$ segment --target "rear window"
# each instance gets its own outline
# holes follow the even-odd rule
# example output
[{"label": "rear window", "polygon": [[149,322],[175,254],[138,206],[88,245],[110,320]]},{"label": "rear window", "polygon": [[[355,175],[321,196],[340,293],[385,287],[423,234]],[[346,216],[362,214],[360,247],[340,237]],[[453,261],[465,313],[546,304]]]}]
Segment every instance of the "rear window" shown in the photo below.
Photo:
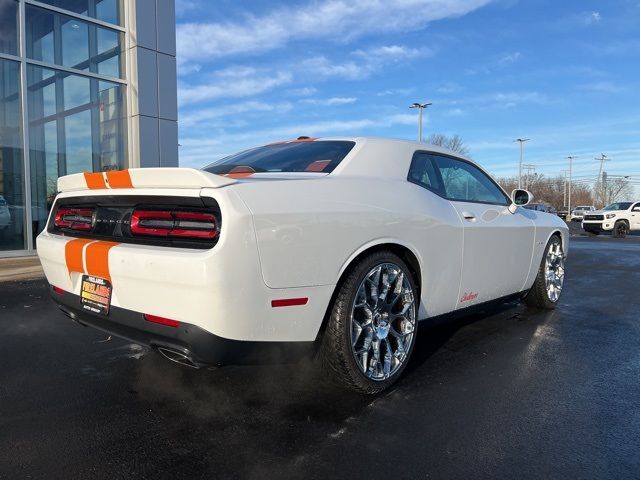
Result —
[{"label": "rear window", "polygon": [[346,141],[294,141],[285,143],[278,143],[259,147],[244,151],[221,159],[203,168],[205,171],[216,174],[243,173],[287,172],[304,172],[327,173],[332,172],[351,150],[356,142]]}]

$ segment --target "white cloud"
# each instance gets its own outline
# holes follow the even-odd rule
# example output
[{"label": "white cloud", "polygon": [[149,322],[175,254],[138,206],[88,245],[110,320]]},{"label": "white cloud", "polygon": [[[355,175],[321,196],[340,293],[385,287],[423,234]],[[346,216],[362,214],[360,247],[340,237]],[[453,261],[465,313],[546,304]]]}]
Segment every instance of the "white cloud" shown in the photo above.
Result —
[{"label": "white cloud", "polygon": [[578,88],[582,90],[590,92],[603,93],[619,93],[625,89],[621,86],[609,81],[601,81],[599,82],[589,83],[581,85]]},{"label": "white cloud", "polygon": [[351,104],[355,103],[357,101],[357,97],[334,97],[326,99],[306,99],[299,101],[302,103],[319,106],[335,106]]},{"label": "white cloud", "polygon": [[584,23],[587,25],[598,23],[601,21],[601,15],[598,11],[593,11],[584,15]]},{"label": "white cloud", "polygon": [[413,88],[396,88],[392,89],[387,89],[376,94],[378,97],[391,96],[398,96],[407,95],[411,93],[416,89]]},{"label": "white cloud", "polygon": [[398,45],[391,45],[387,46],[374,47],[366,50],[356,50],[353,54],[367,59],[370,61],[389,62],[393,62],[421,57],[430,56],[434,53],[432,50],[426,47],[414,48]]},{"label": "white cloud", "polygon": [[248,14],[240,21],[189,23],[179,24],[177,28],[177,40],[178,62],[201,61],[242,54],[253,54],[280,48],[292,41],[323,39],[345,42],[367,35],[395,32],[404,32],[424,28],[429,22],[465,15],[489,3],[491,0],[326,0],[310,3],[296,8],[279,7],[263,15]]},{"label": "white cloud", "polygon": [[180,84],[178,90],[178,98],[180,106],[211,100],[223,98],[239,98],[253,96],[283,85],[290,83],[292,79],[291,73],[281,71],[269,72],[241,66],[230,68],[216,72],[213,79],[205,79],[205,82],[197,85]]},{"label": "white cloud", "polygon": [[319,76],[323,78],[327,78],[336,77],[348,80],[355,80],[367,77],[373,70],[373,66],[367,63],[357,63],[353,61],[349,61],[340,63],[332,61],[324,56],[318,56],[304,60],[301,64],[301,71],[308,73],[316,77]]},{"label": "white cloud", "polygon": [[300,97],[306,97],[315,94],[318,90],[314,87],[300,87],[302,88],[291,89],[287,91],[288,94],[293,96]]},{"label": "white cloud", "polygon": [[289,112],[293,107],[292,103],[286,102],[274,104],[256,101],[248,101],[244,102],[199,109],[181,114],[179,123],[183,126],[191,126],[198,125],[202,122],[206,122],[206,127],[219,126],[213,122],[220,119],[225,119],[221,125],[227,127],[230,125],[229,120],[225,117],[231,117],[236,120],[240,114],[251,115],[257,113],[275,113],[279,114]]},{"label": "white cloud", "polygon": [[445,111],[445,116],[452,117],[457,117],[465,115],[465,111],[460,108],[453,108]]},{"label": "white cloud", "polygon": [[508,64],[516,62],[521,56],[521,52],[517,51],[506,55],[502,57],[499,61],[499,64]]},{"label": "white cloud", "polygon": [[347,80],[357,80],[366,78],[386,65],[432,55],[432,50],[425,47],[421,48],[414,48],[398,45],[388,45],[356,50],[350,53],[354,60],[334,61],[322,55],[306,59],[301,64],[301,71],[325,78],[335,77]]}]

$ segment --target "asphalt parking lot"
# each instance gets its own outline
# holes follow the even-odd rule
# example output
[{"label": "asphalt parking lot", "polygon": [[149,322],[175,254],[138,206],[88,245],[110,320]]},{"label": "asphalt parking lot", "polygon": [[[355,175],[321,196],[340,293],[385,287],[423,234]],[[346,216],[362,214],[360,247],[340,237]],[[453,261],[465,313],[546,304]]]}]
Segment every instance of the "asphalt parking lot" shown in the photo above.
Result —
[{"label": "asphalt parking lot", "polygon": [[0,284],[0,478],[332,478],[640,478],[640,296],[640,237],[616,239],[608,237],[572,238],[563,298],[555,312],[536,312],[514,303],[438,325],[423,324],[409,370],[395,389],[377,398],[360,397],[326,386],[314,364],[196,370],[172,364],[155,353],[72,323],[49,302],[45,281]]}]

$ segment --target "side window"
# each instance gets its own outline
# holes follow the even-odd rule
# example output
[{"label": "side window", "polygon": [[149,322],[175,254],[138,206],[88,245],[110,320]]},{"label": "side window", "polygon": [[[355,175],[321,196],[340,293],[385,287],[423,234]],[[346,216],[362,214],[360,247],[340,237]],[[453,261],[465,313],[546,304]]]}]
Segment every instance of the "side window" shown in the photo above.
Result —
[{"label": "side window", "polygon": [[442,195],[441,186],[432,157],[430,154],[422,152],[416,152],[413,157],[409,171],[408,177],[408,181],[416,184]]},{"label": "side window", "polygon": [[505,205],[509,204],[507,197],[497,185],[482,171],[470,163],[460,160],[448,157],[438,156],[433,156],[442,180],[442,190],[447,198],[451,200],[464,201]]},{"label": "side window", "polygon": [[633,206],[632,211],[640,211],[640,202],[637,203]]}]

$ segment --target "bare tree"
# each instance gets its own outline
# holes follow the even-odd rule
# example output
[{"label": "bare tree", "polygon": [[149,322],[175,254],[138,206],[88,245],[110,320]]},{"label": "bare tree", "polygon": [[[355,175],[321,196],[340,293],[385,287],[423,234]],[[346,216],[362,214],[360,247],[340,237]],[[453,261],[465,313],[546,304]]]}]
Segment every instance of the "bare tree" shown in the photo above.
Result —
[{"label": "bare tree", "polygon": [[[542,203],[553,206],[557,209],[561,209],[565,206],[565,176],[559,176],[546,178],[541,174],[531,174],[526,179],[525,183],[530,191],[534,196],[536,203]],[[593,198],[591,186],[574,182],[572,186],[572,203],[575,205],[593,205]],[[517,176],[497,179],[497,181],[508,193],[517,188],[518,182]]]},{"label": "bare tree", "polygon": [[462,155],[469,156],[469,149],[464,143],[462,139],[457,133],[452,136],[448,136],[444,134],[431,134],[428,139],[428,143],[446,148]]},{"label": "bare tree", "polygon": [[627,178],[615,178],[601,183],[600,188],[594,187],[598,189],[598,197],[602,199],[603,203],[602,207],[608,205],[617,201],[629,198],[633,195],[634,189]]}]

